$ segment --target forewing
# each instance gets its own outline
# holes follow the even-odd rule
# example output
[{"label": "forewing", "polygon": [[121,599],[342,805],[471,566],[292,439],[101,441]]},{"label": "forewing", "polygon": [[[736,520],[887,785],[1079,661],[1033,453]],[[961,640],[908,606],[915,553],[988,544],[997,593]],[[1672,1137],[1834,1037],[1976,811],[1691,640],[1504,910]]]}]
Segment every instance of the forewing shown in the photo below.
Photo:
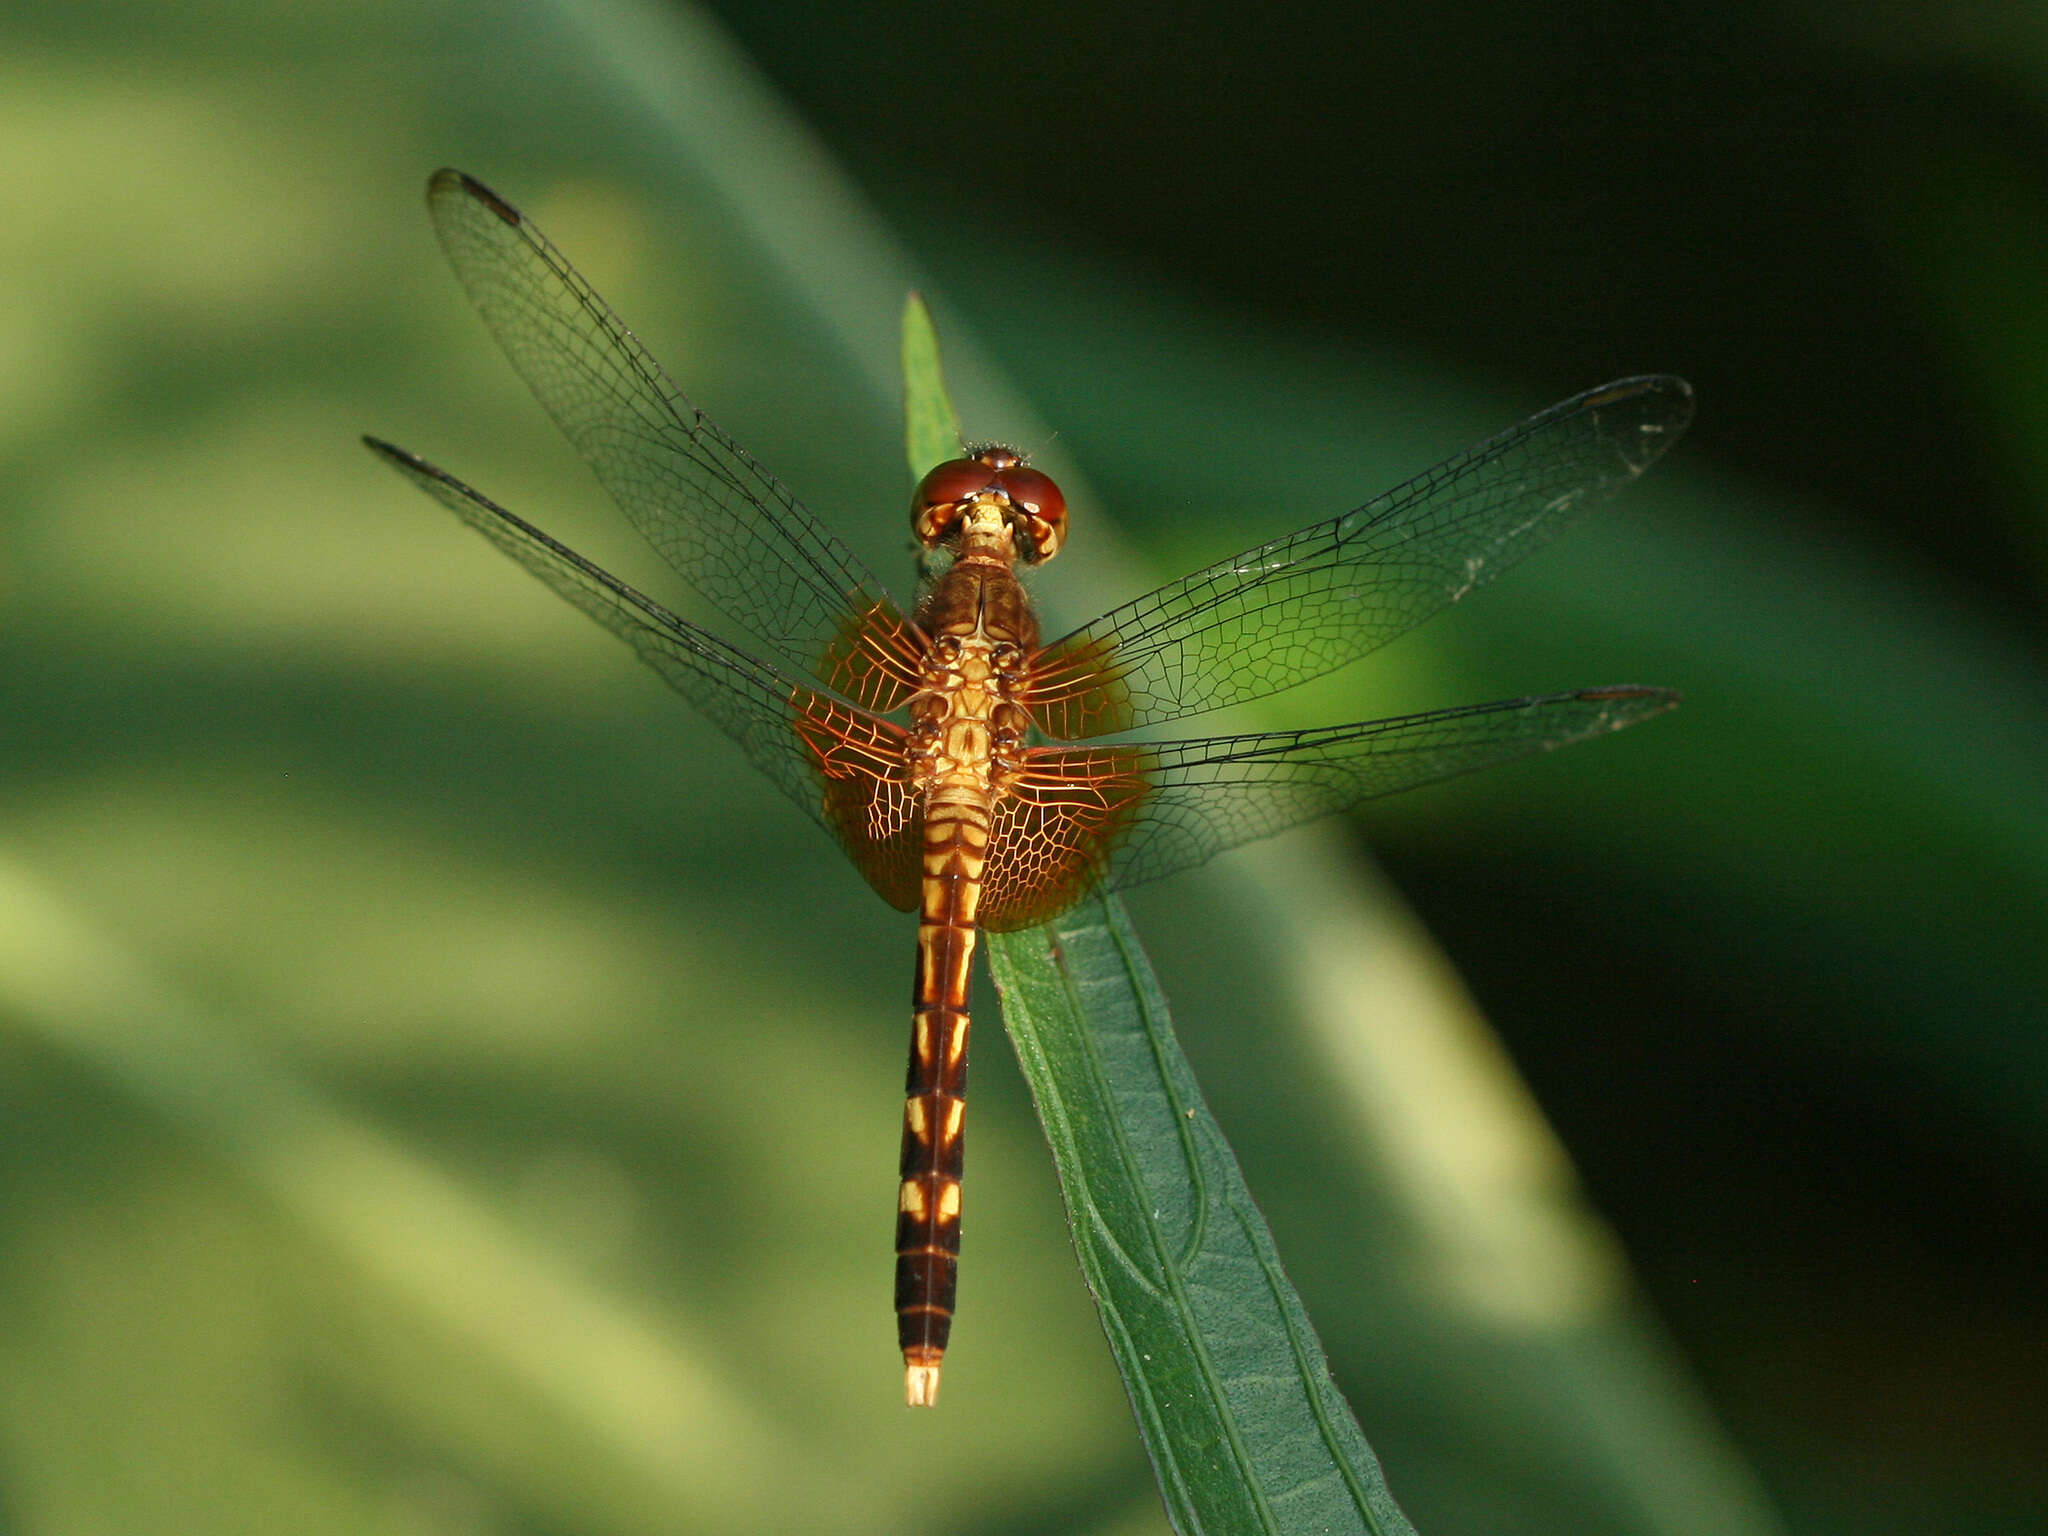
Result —
[{"label": "forewing", "polygon": [[703,415],[561,253],[516,209],[461,172],[443,169],[429,183],[429,206],[437,234],[474,306],[533,393],[580,451],[634,526],[706,600],[775,650],[790,667],[871,708],[886,711],[903,701],[918,650],[913,633],[879,582],[782,484]]},{"label": "forewing", "polygon": [[1692,390],[1675,376],[1646,376],[1616,381],[1562,403],[1349,513],[1233,557],[1131,601],[1047,647],[1035,658],[1028,704],[1040,729],[1057,740],[1083,739],[1184,716],[1278,692],[1354,660],[1410,629],[1534,551],[1641,473],[1676,440],[1691,418]]},{"label": "forewing", "polygon": [[901,908],[915,905],[919,867],[902,728],[792,679],[672,613],[517,516],[428,462],[381,440],[365,438],[365,445],[563,597],[621,638],[677,691],[735,741],[749,760],[810,816],[835,835],[878,892]]}]

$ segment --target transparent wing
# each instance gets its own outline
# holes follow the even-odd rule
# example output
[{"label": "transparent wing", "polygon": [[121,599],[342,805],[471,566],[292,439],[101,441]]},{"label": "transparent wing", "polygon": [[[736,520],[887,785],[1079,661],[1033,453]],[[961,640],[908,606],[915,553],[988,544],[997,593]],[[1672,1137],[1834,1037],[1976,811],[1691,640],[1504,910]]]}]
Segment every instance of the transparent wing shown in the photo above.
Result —
[{"label": "transparent wing", "polygon": [[559,594],[627,642],[663,679],[735,741],[754,765],[836,838],[883,897],[905,910],[915,904],[919,868],[914,799],[907,771],[903,728],[787,677],[678,616],[439,468],[394,445],[366,436],[365,445]]},{"label": "transparent wing", "polygon": [[1328,728],[1171,742],[1034,749],[998,814],[982,908],[983,925],[998,931],[1031,925],[1057,914],[1093,882],[1119,890],[1177,873],[1224,851],[1372,799],[1546,751],[1626,727],[1672,708],[1680,697],[1668,689],[1621,686],[1486,703]]},{"label": "transparent wing", "polygon": [[705,599],[776,651],[788,665],[874,707],[893,708],[895,689],[872,692],[876,678],[845,671],[852,636],[895,657],[916,654],[904,620],[880,583],[783,485],[703,415],[561,253],[513,207],[458,170],[441,170],[430,180],[428,202],[436,232],[470,299],[530,389],[583,455],[634,526]]},{"label": "transparent wing", "polygon": [[1039,728],[1056,740],[1086,739],[1269,695],[1350,662],[1412,628],[1534,551],[1642,472],[1678,438],[1692,417],[1692,393],[1685,381],[1667,375],[1618,380],[1564,402],[1349,513],[1232,557],[1127,603],[1048,646],[1034,659],[1030,705]]}]

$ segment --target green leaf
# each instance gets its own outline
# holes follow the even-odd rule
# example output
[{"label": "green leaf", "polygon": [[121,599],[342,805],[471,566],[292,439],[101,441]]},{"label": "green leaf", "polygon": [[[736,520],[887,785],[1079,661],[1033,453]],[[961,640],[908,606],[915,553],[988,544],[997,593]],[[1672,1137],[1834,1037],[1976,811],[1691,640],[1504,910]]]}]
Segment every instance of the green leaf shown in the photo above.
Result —
[{"label": "green leaf", "polygon": [[[1358,1531],[1390,1536],[1414,1531],[1392,1500],[1376,1459],[1330,1376],[1325,1356],[1226,1141],[1206,1107],[1172,1030],[1169,1011],[1127,915],[1114,897],[1093,896],[1052,924],[1021,933],[988,935],[991,963],[1009,1030],[1054,1155],[1075,1245],[1174,1524],[1180,1532]],[[944,384],[935,330],[921,297],[912,293],[903,316],[906,446],[913,475],[958,452],[959,423]]]},{"label": "green leaf", "polygon": [[944,382],[935,327],[921,294],[912,292],[907,299],[903,317],[901,351],[904,386],[906,444],[912,475],[920,479],[932,466],[958,455],[963,441],[957,415]]},{"label": "green leaf", "polygon": [[1097,896],[1046,927],[990,937],[991,963],[1009,1029],[1053,1151],[1075,1244],[1140,1426],[1171,1518],[1179,1531],[1413,1533],[1387,1488],[1377,1461],[1328,1372],[1324,1354],[1222,1133],[1207,1109],[1172,1030],[1168,1009],[1127,915],[1115,898]]}]

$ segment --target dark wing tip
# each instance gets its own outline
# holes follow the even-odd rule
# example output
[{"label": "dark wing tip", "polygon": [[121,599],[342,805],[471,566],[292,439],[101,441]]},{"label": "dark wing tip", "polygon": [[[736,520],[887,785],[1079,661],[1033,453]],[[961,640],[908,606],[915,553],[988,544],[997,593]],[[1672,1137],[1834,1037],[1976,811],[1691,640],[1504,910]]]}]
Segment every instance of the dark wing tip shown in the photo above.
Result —
[{"label": "dark wing tip", "polygon": [[455,168],[445,167],[431,175],[428,187],[428,197],[430,204],[443,196],[461,195],[481,204],[506,223],[516,228],[524,222],[518,210],[478,180]]},{"label": "dark wing tip", "polygon": [[1631,699],[1648,699],[1663,700],[1675,705],[1683,697],[1679,691],[1667,688],[1642,685],[1608,685],[1600,687],[1577,690],[1574,696],[1582,700],[1595,701]]},{"label": "dark wing tip", "polygon": [[423,466],[424,462],[408,451],[372,435],[365,434],[360,438],[363,445],[382,458],[406,466]]},{"label": "dark wing tip", "polygon": [[1575,691],[1570,696],[1574,701],[1602,706],[1601,717],[1606,729],[1618,729],[1675,709],[1682,702],[1682,694],[1676,689],[1637,685],[1612,685]]},{"label": "dark wing tip", "polygon": [[1633,473],[1641,473],[1674,444],[1690,424],[1694,411],[1694,393],[1688,381],[1674,375],[1646,375],[1621,379],[1595,389],[1582,398],[1584,406],[1595,412],[1601,437],[1613,444]]},{"label": "dark wing tip", "polygon": [[386,463],[418,481],[427,480],[446,483],[467,490],[439,467],[404,448],[367,434],[360,439],[364,445]]}]

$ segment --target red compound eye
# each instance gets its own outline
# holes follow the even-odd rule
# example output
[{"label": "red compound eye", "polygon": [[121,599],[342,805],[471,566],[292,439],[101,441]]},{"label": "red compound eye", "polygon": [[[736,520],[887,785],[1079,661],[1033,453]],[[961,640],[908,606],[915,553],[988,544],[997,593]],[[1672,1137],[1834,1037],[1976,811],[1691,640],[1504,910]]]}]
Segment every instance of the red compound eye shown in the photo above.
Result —
[{"label": "red compound eye", "polygon": [[1063,520],[1065,513],[1064,497],[1051,477],[1039,471],[1023,467],[1003,468],[994,478],[1014,504],[1048,520]]},{"label": "red compound eye", "polygon": [[919,484],[913,499],[914,511],[961,501],[995,486],[998,474],[989,465],[970,459],[957,459],[941,463],[928,472]]},{"label": "red compound eye", "polygon": [[1035,564],[1049,559],[1057,553],[1064,540],[1067,514],[1064,495],[1050,477],[1039,471],[1022,467],[1009,467],[1001,470],[997,477],[999,484],[1020,512],[1029,549],[1027,558]]},{"label": "red compound eye", "polygon": [[960,506],[976,495],[995,488],[996,471],[989,465],[969,458],[944,461],[929,471],[920,482],[913,496],[911,509],[914,534],[926,547],[935,547],[943,541],[957,519]]},{"label": "red compound eye", "polygon": [[1032,563],[1041,562],[1056,553],[1064,539],[1066,515],[1065,498],[1048,475],[1022,466],[1019,455],[1013,449],[992,445],[980,449],[971,457],[945,461],[926,473],[914,494],[911,507],[914,533],[928,547],[937,547],[953,534],[963,507],[982,495],[999,494],[1009,503],[1022,557]]}]

